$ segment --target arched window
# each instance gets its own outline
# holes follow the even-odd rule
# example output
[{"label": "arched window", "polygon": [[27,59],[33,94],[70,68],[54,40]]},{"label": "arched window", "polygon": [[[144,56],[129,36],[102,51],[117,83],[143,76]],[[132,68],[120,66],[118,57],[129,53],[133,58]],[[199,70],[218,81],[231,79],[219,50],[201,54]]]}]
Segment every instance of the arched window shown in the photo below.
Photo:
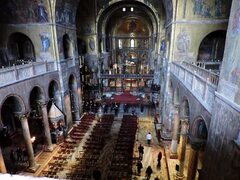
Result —
[{"label": "arched window", "polygon": [[20,65],[33,61],[35,61],[35,56],[34,47],[32,41],[25,35],[21,33],[12,33],[14,34],[10,35],[7,45],[8,54],[7,61],[8,62],[2,62],[1,60],[1,66],[5,66]]},{"label": "arched window", "polygon": [[122,49],[122,39],[119,39],[118,41],[118,45],[119,49]]},{"label": "arched window", "polygon": [[135,40],[133,39],[131,39],[130,43],[130,47],[133,48],[135,47]]},{"label": "arched window", "polygon": [[64,57],[66,59],[73,57],[73,45],[70,38],[66,33],[63,37],[63,43]]}]

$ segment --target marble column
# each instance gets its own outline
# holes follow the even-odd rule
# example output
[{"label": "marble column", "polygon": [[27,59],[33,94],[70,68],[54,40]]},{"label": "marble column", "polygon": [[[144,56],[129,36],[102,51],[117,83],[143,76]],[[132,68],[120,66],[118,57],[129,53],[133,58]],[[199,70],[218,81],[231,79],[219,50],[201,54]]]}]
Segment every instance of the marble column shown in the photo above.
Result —
[{"label": "marble column", "polygon": [[181,132],[180,141],[180,145],[179,158],[178,156],[179,162],[179,170],[176,175],[176,179],[183,179],[184,177],[184,167],[185,161],[186,147],[187,143],[188,127],[188,121],[186,120],[181,120]]},{"label": "marble column", "polygon": [[19,115],[18,117],[21,123],[22,129],[22,131],[26,147],[26,148],[28,155],[29,166],[28,169],[30,172],[36,172],[36,170],[37,170],[39,166],[37,165],[35,161],[33,148],[31,140],[30,131],[29,132],[28,118],[27,120],[28,115]]},{"label": "marble column", "polygon": [[80,121],[80,115],[79,108],[78,97],[77,88],[72,91],[73,95],[73,103],[74,113],[74,117],[73,121],[77,122]]},{"label": "marble column", "polygon": [[83,108],[83,104],[82,95],[81,88],[79,86],[78,91],[78,104],[80,116],[83,114],[83,109],[82,106]]},{"label": "marble column", "polygon": [[6,167],[5,166],[4,159],[2,153],[1,146],[0,148],[0,173],[7,173]]},{"label": "marble column", "polygon": [[70,88],[71,90],[69,91],[70,97],[71,104],[70,102],[71,107],[72,121],[75,122],[75,123],[80,121],[80,117],[79,108],[78,99],[77,84],[73,84]]},{"label": "marble column", "polygon": [[46,143],[46,147],[45,150],[50,151],[54,150],[53,149],[53,147],[51,137],[49,123],[47,110],[46,103],[44,102],[39,102],[40,108],[41,106],[42,114],[43,121],[44,131],[45,139]]},{"label": "marble column", "polygon": [[179,105],[175,105],[174,120],[173,129],[172,136],[171,149],[170,158],[173,159],[177,159],[178,155],[177,156],[178,141],[178,137],[179,125],[180,121],[179,116]]},{"label": "marble column", "polygon": [[197,143],[191,142],[191,146],[189,158],[188,169],[187,176],[187,180],[195,180],[197,170],[198,162],[199,151],[201,146],[201,144]]}]

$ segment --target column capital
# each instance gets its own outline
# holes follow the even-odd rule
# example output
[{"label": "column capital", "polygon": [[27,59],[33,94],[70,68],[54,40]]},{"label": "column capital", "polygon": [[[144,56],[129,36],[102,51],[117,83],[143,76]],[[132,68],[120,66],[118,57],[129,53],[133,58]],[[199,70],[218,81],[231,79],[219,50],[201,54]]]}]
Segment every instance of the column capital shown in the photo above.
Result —
[{"label": "column capital", "polygon": [[20,120],[24,120],[28,118],[30,113],[28,112],[23,113],[21,112],[14,112],[14,116]]},{"label": "column capital", "polygon": [[178,103],[173,105],[175,106],[174,107],[177,109],[181,108],[180,107],[180,104]]},{"label": "column capital", "polygon": [[37,104],[42,107],[42,106],[46,106],[48,102],[49,101],[41,100],[37,100]]}]

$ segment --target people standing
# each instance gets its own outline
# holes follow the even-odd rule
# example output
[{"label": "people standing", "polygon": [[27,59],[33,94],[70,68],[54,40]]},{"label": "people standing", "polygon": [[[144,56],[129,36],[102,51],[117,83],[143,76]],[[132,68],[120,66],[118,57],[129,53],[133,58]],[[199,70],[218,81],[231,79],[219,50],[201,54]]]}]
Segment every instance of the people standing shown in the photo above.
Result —
[{"label": "people standing", "polygon": [[139,154],[139,159],[142,160],[143,158],[144,151],[144,147],[140,144],[138,148]]},{"label": "people standing", "polygon": [[148,166],[147,170],[146,168],[146,175],[147,179],[150,179],[152,172],[153,172],[151,166]]},{"label": "people standing", "polygon": [[15,159],[16,161],[15,154],[14,150],[11,150],[10,155],[10,159],[13,164],[15,164]]},{"label": "people standing", "polygon": [[137,166],[138,175],[140,175],[141,171],[141,170],[143,167],[142,163],[139,159],[136,166]]},{"label": "people standing", "polygon": [[17,161],[20,162],[22,161],[22,150],[19,146],[16,151],[17,157]]},{"label": "people standing", "polygon": [[151,144],[152,136],[150,132],[146,135],[147,144],[150,145]]},{"label": "people standing", "polygon": [[161,163],[162,155],[161,150],[158,154],[157,163],[158,161],[157,167],[160,168],[161,168]]}]

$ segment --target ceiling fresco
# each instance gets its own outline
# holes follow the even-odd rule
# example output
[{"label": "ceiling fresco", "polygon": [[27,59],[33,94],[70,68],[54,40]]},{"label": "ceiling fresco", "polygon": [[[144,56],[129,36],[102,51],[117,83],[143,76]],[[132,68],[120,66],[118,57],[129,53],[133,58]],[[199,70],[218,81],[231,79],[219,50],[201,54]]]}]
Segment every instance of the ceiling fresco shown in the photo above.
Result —
[{"label": "ceiling fresco", "polygon": [[[156,9],[159,16],[160,16],[160,15],[162,4],[163,3],[166,10],[165,9],[166,17],[166,21],[169,22],[172,20],[172,14],[173,8],[172,1],[170,0],[144,0],[145,5],[146,4],[150,4],[149,3]],[[98,13],[102,8],[104,8],[108,7],[109,3],[112,0],[98,0],[97,3],[97,9]]]}]

